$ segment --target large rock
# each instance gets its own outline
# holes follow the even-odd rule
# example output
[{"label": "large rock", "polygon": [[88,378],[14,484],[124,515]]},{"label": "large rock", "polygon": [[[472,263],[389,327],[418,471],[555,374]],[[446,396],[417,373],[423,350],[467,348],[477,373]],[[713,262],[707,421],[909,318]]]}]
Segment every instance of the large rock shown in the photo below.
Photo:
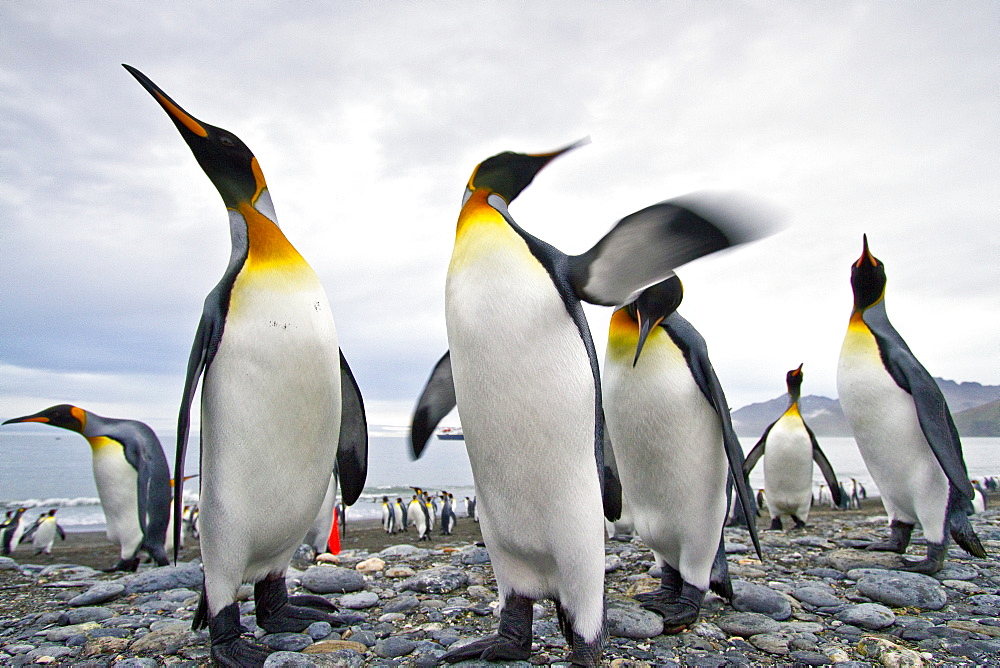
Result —
[{"label": "large rock", "polygon": [[731,602],[734,609],[743,612],[754,612],[764,614],[778,621],[788,620],[792,613],[790,602],[780,593],[764,585],[738,580],[733,582],[733,590],[734,594]]},{"label": "large rock", "polygon": [[791,593],[798,601],[817,607],[830,607],[842,605],[844,602],[836,596],[831,588],[825,586],[815,585],[807,585],[794,588]]},{"label": "large rock", "polygon": [[850,549],[839,549],[823,553],[817,557],[816,563],[820,566],[827,566],[845,572],[857,568],[874,568],[893,569],[904,565],[904,561],[900,555],[890,552],[869,552],[864,550]]},{"label": "large rock", "polygon": [[143,593],[181,588],[200,588],[203,581],[203,572],[200,564],[192,562],[175,566],[166,566],[152,569],[120,578],[118,582],[123,585],[125,594]]},{"label": "large rock", "polygon": [[357,610],[367,609],[373,607],[379,603],[379,596],[373,592],[364,591],[359,593],[346,594],[339,599],[337,603],[343,608]]},{"label": "large rock", "polygon": [[935,610],[942,609],[948,600],[944,587],[934,578],[921,574],[897,571],[872,571],[861,577],[857,584],[858,591],[869,598],[893,607],[912,607]]},{"label": "large rock", "polygon": [[654,613],[643,609],[634,603],[613,599],[608,601],[607,610],[607,623],[609,633],[613,636],[636,639],[652,638],[663,633],[663,621],[661,617]]},{"label": "large rock", "polygon": [[871,630],[878,630],[892,625],[895,621],[895,614],[888,608],[882,605],[874,603],[865,603],[851,606],[837,614],[835,618],[848,624]]},{"label": "large rock", "polygon": [[399,586],[400,591],[413,591],[430,594],[442,594],[451,592],[468,583],[468,575],[461,569],[449,566],[443,566],[419,572],[415,575],[403,581]]},{"label": "large rock", "polygon": [[759,634],[777,632],[781,626],[777,621],[764,614],[753,612],[737,612],[724,615],[715,622],[719,628],[731,635],[746,638]]},{"label": "large rock", "polygon": [[309,567],[301,577],[301,585],[311,592],[319,594],[338,593],[346,593],[360,591],[365,588],[365,580],[363,575],[355,570],[333,566],[324,565]]}]

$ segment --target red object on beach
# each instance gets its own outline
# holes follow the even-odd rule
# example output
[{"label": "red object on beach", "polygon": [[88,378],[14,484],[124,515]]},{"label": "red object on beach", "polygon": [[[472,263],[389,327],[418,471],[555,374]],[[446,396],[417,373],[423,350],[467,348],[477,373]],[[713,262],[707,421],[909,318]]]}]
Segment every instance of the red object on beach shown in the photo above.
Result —
[{"label": "red object on beach", "polygon": [[338,526],[337,510],[333,509],[333,520],[330,534],[328,540],[328,549],[330,553],[335,555],[339,554],[341,550]]}]

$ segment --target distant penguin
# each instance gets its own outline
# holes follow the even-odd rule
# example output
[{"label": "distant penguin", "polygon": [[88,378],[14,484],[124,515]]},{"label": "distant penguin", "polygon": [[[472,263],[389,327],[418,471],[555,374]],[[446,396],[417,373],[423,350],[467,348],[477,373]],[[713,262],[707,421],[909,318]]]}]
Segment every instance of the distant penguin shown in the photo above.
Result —
[{"label": "distant penguin", "polygon": [[56,535],[64,542],[66,538],[64,529],[57,523],[55,516],[57,509],[52,509],[46,513],[39,516],[33,526],[22,536],[21,541],[31,540],[37,556],[42,553],[50,556]]},{"label": "distant penguin", "polygon": [[908,562],[904,569],[929,574],[939,572],[945,561],[950,534],[962,548],[974,556],[986,558],[986,552],[968,520],[973,494],[965,465],[960,438],[943,395],[930,374],[915,357],[887,317],[885,303],[886,274],[884,264],[872,255],[864,236],[862,256],[852,265],[851,276],[854,306],[840,356],[838,371],[838,396],[866,465],[877,486],[890,520],[890,539],[870,545],[869,549],[905,553],[914,525],[920,523],[928,546],[924,560]]},{"label": "distant penguin", "polygon": [[391,505],[387,496],[383,496],[382,501],[381,512],[382,526],[385,532],[389,534],[393,534],[396,533],[395,515]]},{"label": "distant penguin", "polygon": [[408,523],[416,528],[418,541],[430,541],[427,516],[427,510],[425,505],[421,498],[415,493],[407,508],[407,513]]},{"label": "distant penguin", "polygon": [[986,508],[986,500],[985,491],[977,479],[970,482],[972,482],[974,494],[972,501],[973,514],[980,514],[984,512]]},{"label": "distant penguin", "polygon": [[[759,518],[760,514],[760,509],[764,506],[766,502],[766,497],[764,488],[760,488],[757,493],[756,498],[757,513],[756,514]],[[821,491],[822,494],[822,488]]]},{"label": "distant penguin", "polygon": [[397,498],[397,499],[392,508],[394,517],[395,524],[398,529],[396,530],[406,532],[408,529],[408,520],[406,510],[404,506],[402,498]]},{"label": "distant penguin", "polygon": [[136,571],[140,561],[139,552],[144,550],[160,566],[170,563],[164,548],[172,495],[170,471],[161,444],[152,429],[145,423],[133,420],[106,418],[73,405],[63,404],[50,407],[35,414],[6,420],[3,424],[24,423],[42,423],[76,432],[86,438],[91,447],[93,474],[106,521],[107,538],[120,546],[120,559],[109,571]]},{"label": "distant penguin", "polygon": [[803,372],[801,363],[797,368],[786,372],[786,383],[789,399],[789,405],[781,416],[766,428],[762,436],[747,456],[744,468],[747,476],[763,455],[764,459],[765,494],[771,518],[770,530],[782,530],[781,515],[787,515],[792,519],[795,529],[802,529],[808,519],[812,504],[813,461],[819,467],[831,490],[836,504],[841,504],[841,493],[833,468],[822,451],[813,432],[806,423],[799,409]]},{"label": "distant penguin", "polygon": [[[260,165],[250,149],[231,132],[196,120],[137,69],[125,67],[162,107],[225,202],[232,242],[229,264],[220,282],[207,296],[189,360],[179,417],[176,470],[183,470],[189,431],[191,409],[202,375],[200,447],[200,534],[205,583],[192,628],[209,628],[212,660],[224,665],[262,665],[271,650],[244,640],[236,593],[242,583],[253,583],[257,626],[269,633],[302,631],[316,620],[340,625],[341,619],[328,613],[335,608],[323,597],[288,597],[285,576],[291,557],[316,519],[337,461],[343,500],[352,504],[362,492],[367,470],[367,436],[362,397],[339,347],[329,302],[319,278],[278,227],[276,214]],[[180,517],[182,489],[177,490],[174,513]]]},{"label": "distant penguin", "polygon": [[453,506],[453,496],[446,492],[443,492],[444,498],[441,513],[441,535],[452,535],[456,521],[456,515]]},{"label": "distant penguin", "polygon": [[23,507],[19,507],[11,512],[10,516],[5,522],[2,531],[0,531],[0,554],[7,556],[11,555],[17,548],[26,529],[25,521],[23,516],[27,508]]},{"label": "distant penguin", "polygon": [[411,434],[414,454],[419,457],[439,421],[457,404],[477,492],[483,538],[490,555],[499,590],[501,615],[498,634],[447,652],[441,660],[526,660],[531,654],[533,601],[546,597],[556,601],[561,630],[571,646],[570,663],[597,665],[605,642],[603,512],[610,520],[618,517],[621,496],[603,462],[603,418],[598,361],[581,301],[611,306],[630,302],[642,289],[667,277],[676,266],[738,242],[737,235],[723,230],[705,198],[660,203],[624,218],[588,252],[571,257],[527,232],[512,219],[507,208],[545,165],[579,144],[549,153],[534,155],[505,152],[489,158],[475,168],[465,187],[445,289],[446,320],[450,352],[438,362],[416,407]]},{"label": "distant penguin", "polygon": [[[712,567],[723,544],[723,531],[730,505],[727,481],[736,480],[745,522],[760,555],[753,517],[754,502],[743,474],[743,452],[732,426],[727,400],[709,359],[706,343],[696,329],[676,311],[684,295],[680,278],[673,276],[643,291],[635,301],[616,311],[611,318],[604,368],[603,391],[608,433],[622,488],[623,503],[631,509],[635,530],[644,543],[652,549],[662,572],[660,590],[638,596],[642,607],[663,616],[665,633],[676,633],[696,622],[712,578]],[[733,596],[728,573],[718,576],[714,589],[723,596]]]}]

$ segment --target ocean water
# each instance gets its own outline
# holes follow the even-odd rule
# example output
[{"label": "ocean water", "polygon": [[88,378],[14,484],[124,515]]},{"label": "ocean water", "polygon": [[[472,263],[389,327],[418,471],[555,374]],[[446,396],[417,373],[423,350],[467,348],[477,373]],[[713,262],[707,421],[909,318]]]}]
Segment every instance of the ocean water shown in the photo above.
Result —
[{"label": "ocean water", "polygon": [[[57,506],[60,524],[68,531],[87,531],[104,530],[104,519],[92,474],[90,448],[83,436],[41,425],[19,425],[0,428],[0,507],[30,506],[26,514],[29,519]],[[464,516],[464,498],[475,496],[471,470],[463,441],[432,439],[420,460],[413,461],[410,456],[406,429],[386,427],[373,429],[370,435],[368,480],[361,498],[347,513],[348,520],[379,518],[381,497],[410,499],[413,485],[432,491],[447,490],[456,497],[459,516]],[[820,438],[820,445],[849,492],[852,477],[865,487],[869,496],[877,496],[878,491],[852,438]],[[965,438],[962,444],[970,477],[1000,476],[1000,438]],[[173,433],[158,433],[172,468],[175,437]],[[197,451],[195,447],[189,453],[184,472],[190,475],[198,472]],[[763,466],[761,461],[751,474],[750,483],[756,489],[763,487]],[[196,478],[185,485],[185,500],[191,502],[197,499]],[[825,482],[818,468],[814,467],[814,492]],[[756,438],[741,438],[744,452],[748,452],[756,442]]]}]

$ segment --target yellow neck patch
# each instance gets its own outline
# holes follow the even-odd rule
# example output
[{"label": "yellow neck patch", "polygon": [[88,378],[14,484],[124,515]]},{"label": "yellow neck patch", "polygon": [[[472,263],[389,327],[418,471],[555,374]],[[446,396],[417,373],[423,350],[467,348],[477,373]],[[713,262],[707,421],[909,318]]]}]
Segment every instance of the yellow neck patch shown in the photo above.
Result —
[{"label": "yellow neck patch", "polygon": [[[634,359],[639,337],[639,324],[623,309],[618,309],[612,316],[609,326],[607,349],[607,357],[616,361],[625,360],[630,366]],[[651,341],[657,334],[655,330],[650,332],[644,347],[649,345]]]},{"label": "yellow neck patch", "polygon": [[111,448],[116,447],[123,450],[123,447],[120,442],[105,436],[99,436],[97,437],[86,437],[91,447],[94,454],[107,448]]},{"label": "yellow neck patch", "polygon": [[797,402],[795,402],[787,409],[783,415],[783,417],[787,416],[792,417],[797,417],[801,418],[801,416]]},{"label": "yellow neck patch", "polygon": [[491,194],[489,190],[481,189],[473,192],[461,210],[456,228],[456,241],[472,228],[481,225],[501,225],[508,228],[507,222],[501,214],[488,203],[487,198]]},{"label": "yellow neck patch", "polygon": [[249,253],[243,270],[254,272],[275,269],[285,269],[307,265],[303,258],[287,239],[275,223],[259,212],[248,203],[240,203],[237,210],[246,221],[249,244]]}]

